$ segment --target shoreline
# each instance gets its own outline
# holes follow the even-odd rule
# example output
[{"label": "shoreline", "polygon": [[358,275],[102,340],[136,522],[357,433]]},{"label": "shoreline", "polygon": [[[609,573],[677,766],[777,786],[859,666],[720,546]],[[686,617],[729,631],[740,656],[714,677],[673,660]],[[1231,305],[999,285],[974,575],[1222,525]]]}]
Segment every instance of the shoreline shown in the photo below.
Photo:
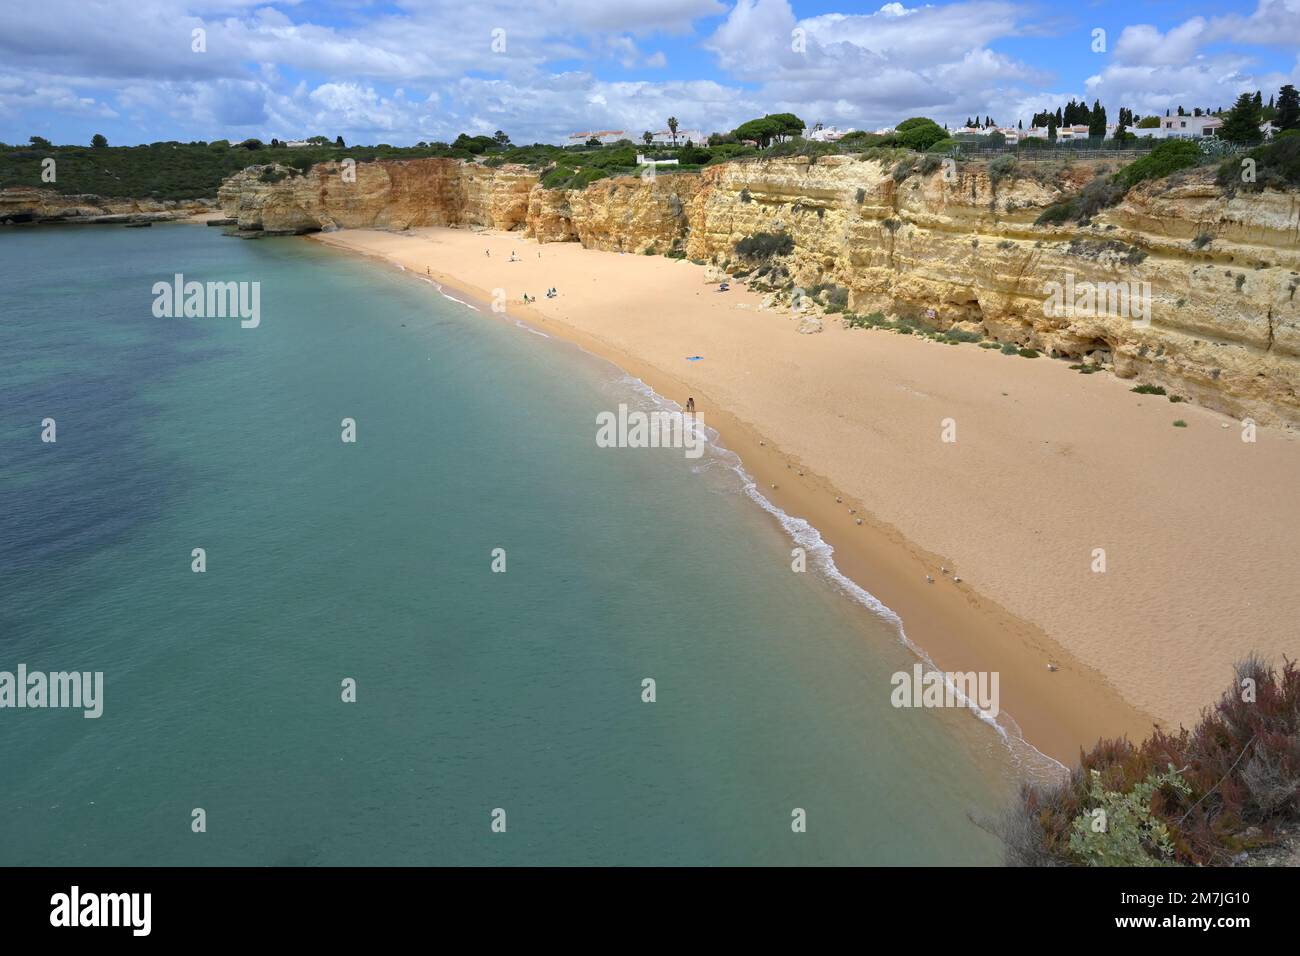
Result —
[{"label": "shoreline", "polygon": [[[1231,677],[1230,662],[1252,649],[1272,658],[1288,650],[1285,621],[1300,618],[1291,584],[1300,559],[1259,539],[1300,523],[1300,509],[1279,492],[1268,499],[1286,502],[1267,515],[1239,502],[1169,525],[1171,507],[1215,484],[1236,491],[1248,479],[1285,486],[1300,469],[1300,445],[1280,433],[1269,433],[1270,471],[1262,473],[1231,444],[1222,415],[1192,405],[1173,407],[1128,394],[1128,383],[1099,376],[1064,376],[1062,367],[876,332],[849,332],[828,321],[825,333],[797,336],[790,316],[758,310],[759,297],[739,285],[723,298],[703,283],[703,268],[681,261],[586,250],[575,243],[539,243],[494,230],[427,228],[398,233],[359,229],[311,236],[323,245],[381,260],[488,308],[501,277],[521,278],[504,314],[598,356],[679,404],[692,394],[699,409],[775,508],[811,524],[834,551],[837,570],[897,614],[908,642],[942,671],[1000,671],[1002,707],[1034,748],[1070,767],[1100,737],[1144,738],[1153,728],[1191,724]],[[1068,580],[1029,549],[1058,558],[1062,530],[1025,507],[1032,489],[1070,485],[1105,502],[1108,482],[1113,528],[1070,530],[1090,544],[1100,537],[1126,562],[1120,574],[1088,575],[1086,548],[1076,578]],[[916,408],[934,402],[942,388],[989,463],[946,465],[936,457],[938,414]],[[1257,575],[1269,576],[1274,601],[1244,604],[1269,626],[1252,631],[1242,625],[1240,600],[1229,612],[1205,601],[1236,597]],[[1183,562],[1178,536],[1222,541],[1222,565]],[[560,298],[519,305],[522,291],[538,294],[551,284],[560,287]],[[934,495],[966,482],[980,491],[979,510],[960,494]],[[706,361],[667,371],[703,341]],[[1187,438],[1200,442],[1191,465],[1176,456]],[[1171,413],[1193,420],[1196,429],[1169,429]],[[782,377],[795,403],[775,384],[753,378]],[[1130,556],[1135,549],[1144,564],[1134,576]],[[917,507],[911,489],[931,489]],[[1105,420],[1107,412],[1135,434]]]},{"label": "shoreline", "polygon": [[[792,518],[806,520],[832,549],[836,569],[900,619],[900,640],[922,659],[945,671],[994,670],[1002,672],[1002,718],[1010,717],[1028,745],[1068,768],[1101,736],[1145,736],[1158,721],[1119,696],[1104,678],[1043,632],[963,583],[944,588],[924,583],[927,573],[943,564],[945,559],[920,548],[857,501],[774,444],[748,422],[711,402],[707,394],[597,337],[516,302],[505,312],[491,312],[491,293],[430,266],[430,273],[419,273],[392,256],[355,247],[340,238],[362,230],[308,235],[312,241],[400,269],[418,280],[433,281],[435,290],[499,319],[517,319],[594,355],[644,383],[663,397],[693,393],[709,427],[717,431],[723,446],[740,458],[741,465],[771,504]],[[855,511],[854,535],[837,528],[849,508]],[[1058,671],[1049,672],[1042,659],[1056,663]],[[861,613],[875,614],[864,605]]]}]

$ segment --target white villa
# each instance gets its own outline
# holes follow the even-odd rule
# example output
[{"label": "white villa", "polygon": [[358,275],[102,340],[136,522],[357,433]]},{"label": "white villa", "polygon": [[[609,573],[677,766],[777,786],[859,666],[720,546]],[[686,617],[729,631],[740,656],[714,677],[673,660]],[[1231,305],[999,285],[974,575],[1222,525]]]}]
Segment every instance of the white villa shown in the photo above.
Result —
[{"label": "white villa", "polygon": [[854,127],[843,129],[834,126],[824,127],[819,125],[807,134],[806,139],[810,141],[821,142],[835,142],[852,132],[858,132]]},{"label": "white villa", "polygon": [[624,131],[604,130],[602,131],[578,132],[570,135],[569,140],[575,144],[584,144],[594,137],[602,144],[610,144],[626,137]]},{"label": "white villa", "polygon": [[[988,136],[999,132],[1004,138],[1007,145],[1016,145],[1021,137],[1031,135],[1034,131],[1025,132],[1013,127],[963,127],[950,131],[949,136],[967,135],[972,136]],[[1046,135],[1045,129],[1042,135]]]},{"label": "white villa", "polygon": [[1138,135],[1150,135],[1156,138],[1203,138],[1216,136],[1223,123],[1219,117],[1206,115],[1198,116],[1174,116],[1161,117],[1159,129],[1138,130]]},{"label": "white villa", "polygon": [[[696,129],[686,129],[678,128],[675,139],[671,131],[666,129],[652,133],[651,145],[663,146],[682,145],[689,141],[698,146],[708,144],[708,134]],[[643,141],[638,137],[638,142]]]}]

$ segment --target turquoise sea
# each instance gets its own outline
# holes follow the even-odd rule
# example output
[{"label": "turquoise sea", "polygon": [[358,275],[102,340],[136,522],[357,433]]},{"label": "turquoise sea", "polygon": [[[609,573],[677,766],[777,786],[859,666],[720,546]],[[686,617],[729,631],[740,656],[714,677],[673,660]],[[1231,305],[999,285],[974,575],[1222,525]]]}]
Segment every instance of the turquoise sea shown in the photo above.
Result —
[{"label": "turquoise sea", "polygon": [[[597,448],[596,414],[622,403],[651,409],[656,399],[610,365],[502,317],[473,311],[412,276],[298,239],[239,241],[208,228],[176,224],[144,229],[72,226],[0,231],[0,670],[103,671],[103,716],[53,709],[0,709],[0,865],[761,864],[987,864],[1000,862],[998,842],[972,821],[999,812],[1018,770],[996,733],[967,712],[893,709],[888,678],[916,661],[890,620],[874,615],[822,572],[792,573],[790,534],[748,494],[734,458],[714,447],[694,462],[675,450]],[[190,281],[259,281],[261,326],[245,329],[235,319],[155,318],[151,286],[180,272]],[[357,442],[341,442],[341,419],[356,419]],[[40,441],[44,418],[56,419],[57,443]],[[191,571],[192,549],[206,549],[206,572]],[[506,549],[506,573],[492,572],[494,548]],[[344,679],[356,680],[356,702],[341,700]],[[192,832],[194,809],[205,810],[206,832]],[[642,701],[643,679],[655,680],[655,702]],[[806,833],[791,829],[794,810],[806,812]],[[505,810],[505,833],[492,831],[494,809]]]}]

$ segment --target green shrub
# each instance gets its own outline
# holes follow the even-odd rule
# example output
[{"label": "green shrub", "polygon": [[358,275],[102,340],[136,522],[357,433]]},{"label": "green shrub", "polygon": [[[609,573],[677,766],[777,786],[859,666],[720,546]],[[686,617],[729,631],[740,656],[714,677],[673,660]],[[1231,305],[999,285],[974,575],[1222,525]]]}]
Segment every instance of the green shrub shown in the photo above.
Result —
[{"label": "green shrub", "polygon": [[1131,391],[1139,394],[1162,395],[1166,395],[1166,391],[1163,387],[1144,384],[1133,387]]},{"label": "green shrub", "polygon": [[790,254],[794,248],[794,241],[788,233],[782,231],[770,233],[762,232],[743,238],[735,243],[734,250],[741,257],[752,260],[764,260]]},{"label": "green shrub", "polygon": [[1176,420],[1172,423],[1174,427],[1187,428],[1187,423],[1183,420]]},{"label": "green shrub", "polygon": [[947,132],[931,119],[924,117],[911,117],[898,124],[892,137],[898,145],[920,152],[923,152],[938,142],[947,138]]},{"label": "green shrub", "polygon": [[1004,343],[1001,347],[1001,353],[1005,355],[1014,355],[1018,353],[1019,349],[1014,343]]},{"label": "green shrub", "polygon": [[1078,195],[1048,206],[1035,221],[1035,225],[1056,224],[1068,221],[1084,221],[1090,219],[1103,209],[1119,202],[1123,197],[1125,190],[1111,179],[1099,176],[1090,181]]},{"label": "green shrub", "polygon": [[1152,802],[1156,792],[1166,787],[1184,796],[1191,790],[1171,763],[1165,773],[1149,775],[1127,792],[1105,790],[1101,773],[1095,769],[1089,772],[1088,808],[1072,822],[1069,848],[1074,857],[1090,866],[1151,866],[1166,865],[1175,852],[1167,824],[1152,812]]},{"label": "green shrub", "polygon": [[1034,225],[1058,224],[1078,218],[1075,198],[1058,202],[1048,206],[1036,219]]},{"label": "green shrub", "polygon": [[[1101,802],[1094,794],[1098,783],[1104,794],[1129,794],[1130,821],[1148,836],[1137,841],[1150,853],[1158,843],[1172,848],[1174,862],[1197,865],[1226,865],[1243,849],[1268,843],[1281,828],[1300,820],[1300,672],[1295,661],[1286,660],[1278,670],[1253,657],[1237,665],[1234,682],[1191,730],[1182,728],[1174,735],[1158,729],[1137,745],[1126,739],[1103,739],[1081,757],[1069,780],[1059,785],[1023,785],[1018,802],[1001,828],[1009,863],[1023,865],[1078,864],[1096,859],[1080,859],[1072,845],[1077,819]],[[1160,776],[1177,767],[1183,786]],[[1167,843],[1154,836],[1156,823],[1163,824]],[[1108,814],[1108,828],[1113,832],[1113,814]],[[1118,842],[1131,848],[1131,838]],[[1131,837],[1134,827],[1124,829]]]},{"label": "green shrub", "polygon": [[809,294],[815,299],[821,300],[827,307],[828,311],[841,311],[846,308],[849,294],[846,288],[831,283],[821,283],[809,290]]},{"label": "green shrub", "polygon": [[1115,174],[1114,180],[1125,192],[1141,182],[1151,179],[1163,178],[1181,169],[1197,165],[1201,158],[1201,151],[1197,143],[1186,140],[1166,140],[1153,148],[1150,153],[1128,165]]},{"label": "green shrub", "polygon": [[1013,175],[1016,165],[1016,158],[1011,155],[1003,155],[995,158],[989,163],[988,174],[991,181],[995,186],[1003,179]]},{"label": "green shrub", "polygon": [[1039,353],[1037,350],[1030,348],[1020,348],[1017,353],[1020,357],[1029,358],[1035,358],[1039,357]]},{"label": "green shrub", "polygon": [[1254,160],[1255,182],[1242,182],[1243,157],[1234,157],[1224,161],[1219,167],[1217,178],[1220,185],[1231,190],[1240,188],[1249,191],[1256,191],[1266,188],[1283,189],[1300,187],[1300,131],[1288,130],[1275,136],[1273,141],[1250,150],[1245,157]]}]

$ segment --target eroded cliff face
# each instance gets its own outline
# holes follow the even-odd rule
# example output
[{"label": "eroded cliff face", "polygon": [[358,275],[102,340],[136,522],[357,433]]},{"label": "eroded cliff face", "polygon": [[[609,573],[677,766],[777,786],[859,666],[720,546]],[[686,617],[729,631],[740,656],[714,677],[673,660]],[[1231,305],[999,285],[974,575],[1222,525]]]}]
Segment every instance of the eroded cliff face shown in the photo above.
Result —
[{"label": "eroded cliff face", "polygon": [[89,194],[61,194],[52,190],[22,187],[12,187],[0,190],[0,223],[76,222],[89,223],[123,223],[173,220],[211,211],[212,203],[208,200],[157,200],[103,197]]},{"label": "eroded cliff face", "polygon": [[527,218],[530,191],[537,185],[537,176],[518,165],[494,169],[447,159],[430,159],[413,161],[351,164],[335,162],[316,165],[305,176],[283,166],[252,166],[225,180],[217,197],[225,215],[236,220],[240,229],[282,234],[337,228],[408,228],[420,226],[482,225],[505,230],[520,228]]},{"label": "eroded cliff face", "polygon": [[[521,231],[543,242],[577,241],[590,248],[634,253],[674,251],[736,271],[753,268],[734,253],[737,241],[760,232],[786,232],[795,243],[779,279],[751,277],[787,296],[792,289],[830,283],[848,290],[849,311],[910,318],[942,331],[956,326],[1043,351],[1105,364],[1121,375],[1160,385],[1202,404],[1261,422],[1300,425],[1300,200],[1296,192],[1223,193],[1206,169],[1138,187],[1086,225],[1034,226],[1045,207],[1078,191],[1095,172],[1080,165],[1039,180],[1021,170],[993,181],[985,164],[971,163],[896,180],[890,166],[846,156],[726,164],[691,174],[603,179],[580,191],[543,190],[536,173],[519,166],[486,167],[439,159],[357,165],[352,183],[337,163],[271,183],[258,166],[230,178],[220,192],[222,207],[245,228],[284,233],[324,228],[462,225]],[[1088,288],[1107,300],[1101,308],[1088,308]],[[1129,295],[1128,310],[1115,309]]]}]

